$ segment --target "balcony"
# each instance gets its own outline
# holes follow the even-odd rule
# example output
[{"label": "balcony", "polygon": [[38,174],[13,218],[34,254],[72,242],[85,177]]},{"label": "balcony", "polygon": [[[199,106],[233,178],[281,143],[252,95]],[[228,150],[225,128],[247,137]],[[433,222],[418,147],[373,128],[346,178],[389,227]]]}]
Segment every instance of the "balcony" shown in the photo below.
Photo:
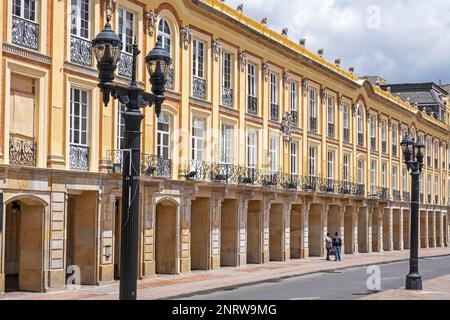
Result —
[{"label": "balcony", "polygon": [[397,149],[398,151],[397,145],[392,145],[392,154],[393,156],[397,156],[398,154],[397,153]]},{"label": "balcony", "polygon": [[132,76],[132,61],[133,59],[132,54],[130,54],[126,52],[121,52],[121,56],[120,60],[118,64],[118,73],[119,75],[127,78],[131,78]]},{"label": "balcony", "polygon": [[[168,179],[171,177],[172,169],[172,161],[155,155],[145,154],[141,154],[141,175],[159,178],[163,178]],[[113,150],[112,151],[108,151],[107,156],[111,173],[123,173],[124,150]]]},{"label": "balcony", "polygon": [[381,187],[374,187],[372,191],[369,195],[370,198],[375,199],[383,200],[387,200],[389,196],[389,191],[387,188]]},{"label": "balcony", "polygon": [[371,137],[370,141],[371,145],[371,150],[375,151],[376,149],[376,138],[372,137]]},{"label": "balcony", "polygon": [[72,35],[71,34],[70,55],[70,61],[77,64],[90,67],[92,64],[92,48],[91,41]]},{"label": "balcony", "polygon": [[401,192],[397,190],[393,190],[392,195],[394,201],[400,201],[402,200],[401,193]]},{"label": "balcony", "polygon": [[387,143],[386,141],[382,141],[382,153],[385,153],[386,155],[387,151]]},{"label": "balcony", "polygon": [[410,194],[409,192],[403,191],[402,197],[404,202],[409,202],[411,201]]},{"label": "balcony", "polygon": [[364,137],[363,133],[358,133],[358,146],[363,147],[364,145]]},{"label": "balcony", "polygon": [[222,105],[226,107],[231,108],[233,107],[233,90],[230,88],[222,87]]},{"label": "balcony", "polygon": [[257,106],[257,98],[249,95],[248,98],[248,113],[257,115],[256,114],[258,113]]},{"label": "balcony", "polygon": [[88,171],[89,169],[89,148],[85,146],[74,145],[70,145],[69,156],[69,163],[70,169],[74,170],[83,171]]},{"label": "balcony", "polygon": [[31,138],[13,135],[11,133],[9,143],[10,141],[9,152],[9,161],[10,165],[21,166],[35,167],[36,163],[37,145],[35,139]]},{"label": "balcony", "polygon": [[294,126],[298,128],[299,127],[298,118],[298,112],[295,110],[291,110],[290,114],[291,112],[291,114],[294,125]]},{"label": "balcony", "polygon": [[310,117],[310,127],[309,125],[310,132],[315,133],[317,133],[317,118],[313,117]]},{"label": "balcony", "polygon": [[197,99],[204,100],[206,100],[206,80],[193,76],[193,97]]},{"label": "balcony", "polygon": [[278,121],[279,119],[279,108],[278,104],[272,103],[270,105],[270,119],[274,121]]},{"label": "balcony", "polygon": [[174,78],[174,70],[173,68],[169,68],[166,75],[166,79],[165,88],[166,90],[173,91],[175,87]]},{"label": "balcony", "polygon": [[14,15],[12,17],[12,29],[11,33],[12,43],[16,44],[23,47],[34,50],[38,50],[39,46],[39,24],[36,23],[29,20],[23,19]]},{"label": "balcony", "polygon": [[299,191],[328,193],[357,196],[364,196],[365,186],[349,182],[345,182],[317,177],[303,177],[293,174],[284,174],[278,171],[264,171],[257,169],[237,166],[230,164],[220,164],[211,162],[191,160],[185,163],[184,175],[186,180],[239,185],[280,189],[288,191]]},{"label": "balcony", "polygon": [[349,143],[350,141],[350,132],[348,128],[344,128],[343,131],[343,139],[345,143]]},{"label": "balcony", "polygon": [[328,137],[333,138],[335,137],[335,125],[332,123],[328,123]]}]

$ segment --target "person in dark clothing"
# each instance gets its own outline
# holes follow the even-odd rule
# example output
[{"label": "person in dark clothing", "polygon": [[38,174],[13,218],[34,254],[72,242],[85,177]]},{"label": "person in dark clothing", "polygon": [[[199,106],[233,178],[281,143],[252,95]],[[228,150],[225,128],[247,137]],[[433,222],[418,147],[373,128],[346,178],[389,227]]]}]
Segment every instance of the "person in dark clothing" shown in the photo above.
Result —
[{"label": "person in dark clothing", "polygon": [[335,254],[335,261],[341,261],[341,251],[342,241],[337,231],[335,234],[335,236],[332,240],[333,249]]}]

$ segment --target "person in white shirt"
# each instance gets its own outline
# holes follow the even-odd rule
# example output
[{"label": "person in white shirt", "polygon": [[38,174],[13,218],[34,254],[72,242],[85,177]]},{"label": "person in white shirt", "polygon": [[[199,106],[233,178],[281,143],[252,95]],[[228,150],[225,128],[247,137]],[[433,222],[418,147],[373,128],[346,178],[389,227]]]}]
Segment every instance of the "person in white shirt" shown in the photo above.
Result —
[{"label": "person in white shirt", "polygon": [[333,246],[332,244],[332,240],[330,236],[331,236],[330,233],[327,233],[327,236],[325,238],[325,246],[327,254],[326,260],[329,261],[331,261],[330,258],[331,251]]}]

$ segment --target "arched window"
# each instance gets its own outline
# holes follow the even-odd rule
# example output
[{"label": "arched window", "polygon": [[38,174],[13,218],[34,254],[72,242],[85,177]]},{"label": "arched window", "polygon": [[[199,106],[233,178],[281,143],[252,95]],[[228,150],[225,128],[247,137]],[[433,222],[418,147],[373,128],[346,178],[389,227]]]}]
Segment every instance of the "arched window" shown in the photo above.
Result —
[{"label": "arched window", "polygon": [[363,124],[362,111],[360,107],[358,107],[357,114],[357,127],[358,133],[362,133],[363,131]]},{"label": "arched window", "polygon": [[158,30],[158,34],[160,37],[161,35],[163,48],[172,56],[172,34],[171,30],[167,21],[163,19],[161,19],[159,23]]},{"label": "arched window", "polygon": [[158,118],[157,133],[157,156],[165,159],[169,159],[170,151],[169,153],[170,147],[170,119],[169,115],[165,113],[161,113],[160,117]]},{"label": "arched window", "polygon": [[357,166],[358,172],[358,184],[362,185],[364,184],[363,180],[364,180],[363,172],[364,164],[362,159],[359,159],[358,162],[358,168]]},{"label": "arched window", "polygon": [[[159,21],[158,30],[158,36],[161,36],[162,39],[161,39],[163,47],[172,58],[173,58],[173,43],[172,32],[170,28],[169,24],[166,20],[162,19]],[[165,88],[168,90],[174,90],[174,74],[173,69],[174,68],[170,67],[166,76],[166,81]]]}]

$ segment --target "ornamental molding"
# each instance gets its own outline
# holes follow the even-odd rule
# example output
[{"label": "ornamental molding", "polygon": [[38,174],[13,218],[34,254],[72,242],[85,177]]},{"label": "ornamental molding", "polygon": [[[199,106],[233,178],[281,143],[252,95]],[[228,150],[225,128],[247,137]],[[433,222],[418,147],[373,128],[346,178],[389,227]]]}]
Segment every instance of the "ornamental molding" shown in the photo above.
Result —
[{"label": "ornamental molding", "polygon": [[222,47],[222,42],[218,39],[214,39],[212,43],[213,51],[214,60],[217,62],[219,60],[220,52],[220,51]]},{"label": "ornamental molding", "polygon": [[284,74],[284,81],[286,89],[288,89],[292,78],[290,73],[288,72],[290,71],[286,71]]},{"label": "ornamental molding", "polygon": [[292,114],[288,112],[287,112],[283,114],[282,118],[281,127],[283,139],[287,141],[291,141],[292,139],[292,132],[294,129],[294,124],[292,116]]},{"label": "ornamental molding", "polygon": [[239,51],[239,60],[241,72],[245,72],[245,68],[247,64],[247,55],[245,51],[241,51],[240,53]]},{"label": "ornamental molding", "polygon": [[327,88],[325,87],[323,88],[322,88],[320,93],[321,97],[322,104],[323,103],[327,102],[326,101],[327,93]]},{"label": "ornamental molding", "polygon": [[309,87],[309,80],[308,78],[304,78],[302,81],[302,88],[304,97],[307,97],[307,95]]},{"label": "ornamental molding", "polygon": [[359,109],[359,105],[358,103],[354,103],[352,106],[352,116],[355,117],[357,113],[358,107]]},{"label": "ornamental molding", "polygon": [[154,35],[155,31],[155,27],[158,16],[155,12],[156,11],[152,10],[145,13],[145,19],[147,30],[148,35],[152,37]]},{"label": "ornamental molding", "polygon": [[30,59],[37,62],[42,63],[49,65],[51,65],[51,57],[46,55],[41,54],[27,49],[6,43],[3,43],[2,50],[2,51],[29,59]]},{"label": "ornamental molding", "polygon": [[96,69],[89,67],[73,63],[69,61],[64,61],[63,67],[66,69],[77,72],[94,77],[98,77],[98,72]]},{"label": "ornamental molding", "polygon": [[271,68],[271,65],[267,62],[266,61],[263,65],[263,72],[265,80],[267,81]]},{"label": "ornamental molding", "polygon": [[189,27],[191,26],[186,26],[182,28],[181,31],[183,42],[183,46],[186,51],[188,49],[192,39],[192,29]]}]

